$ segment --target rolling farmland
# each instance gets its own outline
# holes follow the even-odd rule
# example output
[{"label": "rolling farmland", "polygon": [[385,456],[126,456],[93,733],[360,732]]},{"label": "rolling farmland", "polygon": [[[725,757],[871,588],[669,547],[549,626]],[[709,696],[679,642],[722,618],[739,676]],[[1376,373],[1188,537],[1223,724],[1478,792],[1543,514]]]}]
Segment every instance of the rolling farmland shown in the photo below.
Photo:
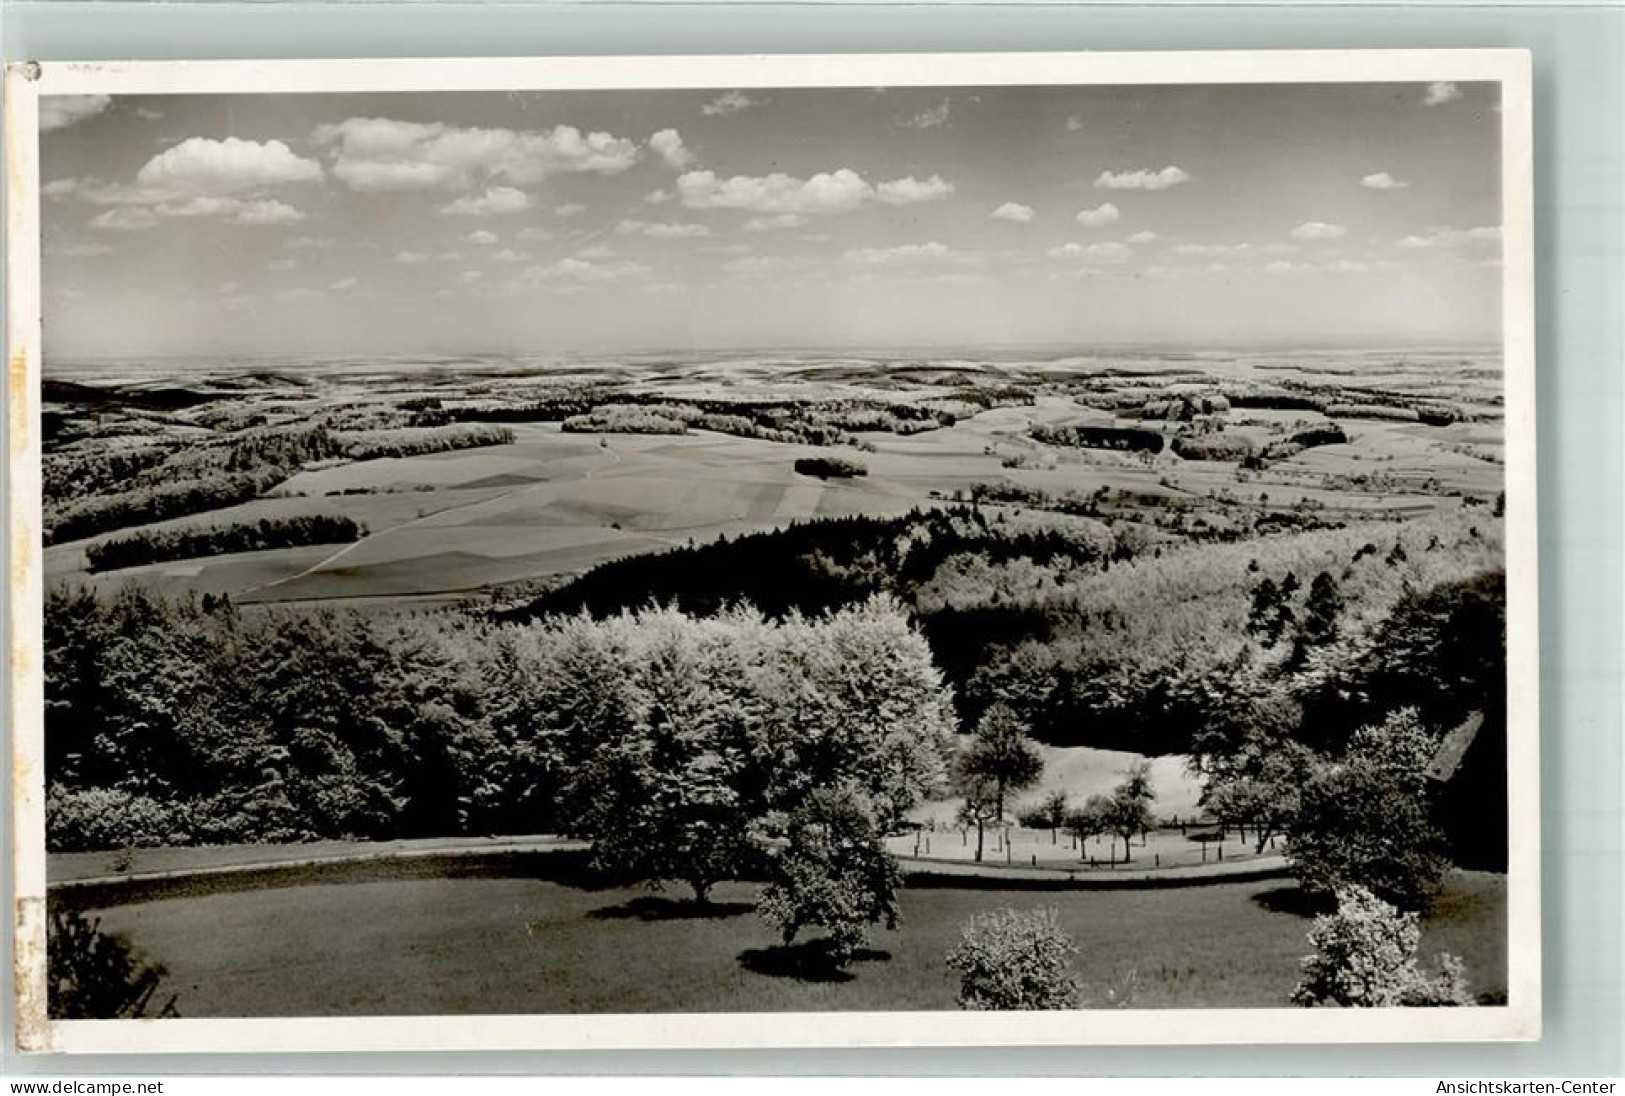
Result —
[{"label": "rolling farmland", "polygon": [[[359,544],[329,551],[297,548],[158,564],[88,577],[100,589],[140,580],[174,592],[228,594],[243,604],[446,600],[512,585],[555,582],[608,560],[772,528],[815,517],[898,514],[998,483],[1053,494],[1121,493],[1132,508],[1167,502],[1206,508],[1215,497],[1278,512],[1306,506],[1343,516],[1416,516],[1499,490],[1499,427],[1493,420],[1439,424],[1344,419],[1348,442],[1311,448],[1256,473],[1239,472],[1235,462],[1183,460],[1167,451],[1151,459],[1105,450],[1058,449],[1032,439],[1033,428],[1124,421],[1078,396],[1077,381],[1088,378],[1087,393],[1140,394],[1253,382],[1347,383],[1335,359],[1296,365],[1264,360],[1173,367],[1158,361],[1103,366],[1079,360],[1044,363],[939,363],[956,387],[945,390],[922,364],[710,362],[643,370],[623,366],[614,391],[677,401],[819,401],[880,398],[906,405],[950,400],[965,380],[1026,389],[1031,403],[972,411],[939,428],[905,435],[867,432],[851,436],[861,447],[798,444],[696,429],[682,435],[565,433],[556,422],[516,422],[511,443],[419,455],[316,464],[293,473],[254,501],[152,524],[165,528],[317,513],[343,513],[371,531]],[[199,435],[199,422],[255,417],[275,426],[349,422],[365,412],[384,422],[404,401],[431,399],[487,410],[550,390],[529,375],[451,380],[445,370],[317,374],[290,399],[286,385],[238,386],[183,413],[129,412],[129,436],[104,426],[72,451]],[[1465,410],[1484,420],[1495,414],[1488,390],[1468,363],[1360,373],[1360,382],[1437,399],[1442,369]],[[1262,444],[1292,423],[1326,419],[1318,413],[1239,408],[1228,415],[1227,431]],[[827,480],[796,474],[794,461],[828,452],[858,460],[868,471],[862,478]],[[50,545],[46,571],[56,581],[85,580],[84,540]],[[103,371],[81,382],[139,388],[155,379]]]}]

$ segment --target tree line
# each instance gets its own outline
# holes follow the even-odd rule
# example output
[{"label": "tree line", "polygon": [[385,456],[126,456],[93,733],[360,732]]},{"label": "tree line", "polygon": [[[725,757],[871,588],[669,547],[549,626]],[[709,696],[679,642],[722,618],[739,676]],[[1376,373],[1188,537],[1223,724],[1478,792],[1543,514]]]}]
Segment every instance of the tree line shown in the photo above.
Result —
[{"label": "tree line", "polygon": [[508,427],[460,424],[435,428],[338,431],[318,425],[260,427],[179,444],[166,441],[137,449],[53,454],[45,458],[44,538],[47,545],[242,504],[260,496],[311,463],[407,456],[510,443],[514,435]]},{"label": "tree line", "polygon": [[565,616],[525,625],[496,625],[450,614],[381,621],[350,613],[240,612],[226,599],[167,600],[133,588],[105,601],[85,590],[53,590],[46,605],[48,837],[53,850],[141,845],[550,832],[588,835],[603,866],[706,885],[715,878],[704,863],[729,865],[758,821],[791,812],[816,788],[849,786],[872,802],[877,825],[888,827],[944,779],[954,714],[926,644],[894,603],[878,598],[822,616],[770,621],[745,608],[702,620],[668,608],[607,617]]},{"label": "tree line", "polygon": [[[516,621],[561,612],[614,613],[656,600],[704,615],[741,600],[774,617],[792,611],[818,613],[883,592],[896,598],[915,618],[953,690],[961,722],[970,727],[996,702],[1010,706],[1039,741],[1159,754],[1185,752],[1233,704],[1235,692],[1265,675],[1278,680],[1310,711],[1311,737],[1342,740],[1358,725],[1387,714],[1368,699],[1383,689],[1398,689],[1396,708],[1429,696],[1427,658],[1413,658],[1426,636],[1431,658],[1447,645],[1437,620],[1403,636],[1412,613],[1428,619],[1427,592],[1497,572],[1501,556],[1498,523],[1479,525],[1466,513],[1446,513],[1397,526],[1383,522],[1161,550],[1134,536],[1135,526],[1070,515],[1012,515],[996,507],[954,505],[887,518],[856,517],[799,522],[783,529],[612,561],[498,616]],[[1496,680],[1499,631],[1476,630],[1456,639],[1476,681]],[[1495,611],[1497,592],[1488,587],[1473,599],[1480,615]],[[1359,702],[1348,710],[1333,703],[1339,690],[1350,690]]]},{"label": "tree line", "polygon": [[512,428],[485,424],[456,424],[448,426],[429,428],[398,427],[394,428],[335,432],[335,438],[345,457],[357,461],[391,457],[395,458],[490,446],[511,444],[516,437]]},{"label": "tree line", "polygon": [[1042,443],[1061,447],[1080,448],[1096,448],[1157,454],[1163,450],[1166,440],[1161,431],[1142,427],[1117,427],[1070,425],[1037,425],[1030,430],[1030,437]]},{"label": "tree line", "polygon": [[305,546],[354,542],[367,534],[364,526],[344,515],[308,514],[282,518],[263,518],[256,521],[177,529],[149,529],[91,544],[85,550],[89,571],[104,571],[178,559]]}]

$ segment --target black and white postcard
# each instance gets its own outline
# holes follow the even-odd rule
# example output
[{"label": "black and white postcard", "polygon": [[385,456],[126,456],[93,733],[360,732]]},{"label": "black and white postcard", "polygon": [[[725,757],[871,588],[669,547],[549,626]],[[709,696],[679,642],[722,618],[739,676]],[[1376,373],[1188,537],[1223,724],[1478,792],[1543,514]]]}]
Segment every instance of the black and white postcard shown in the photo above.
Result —
[{"label": "black and white postcard", "polygon": [[1529,58],[1518,51],[22,64],[8,70],[10,606],[20,1045],[32,1050],[430,1049],[1533,1039],[1540,1022]]}]

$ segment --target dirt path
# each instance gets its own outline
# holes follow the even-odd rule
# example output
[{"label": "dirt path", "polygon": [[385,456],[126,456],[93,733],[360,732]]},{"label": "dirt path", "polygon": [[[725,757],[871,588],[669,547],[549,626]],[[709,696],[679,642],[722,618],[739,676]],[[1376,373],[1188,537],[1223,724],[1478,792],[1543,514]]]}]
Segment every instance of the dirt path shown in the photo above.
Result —
[{"label": "dirt path", "polygon": [[1141,887],[1194,885],[1212,881],[1238,881],[1279,877],[1289,874],[1287,858],[1276,856],[1156,869],[1130,865],[1118,868],[1060,868],[1004,867],[953,860],[942,860],[899,856],[905,874],[922,876],[997,879],[1083,888]]}]

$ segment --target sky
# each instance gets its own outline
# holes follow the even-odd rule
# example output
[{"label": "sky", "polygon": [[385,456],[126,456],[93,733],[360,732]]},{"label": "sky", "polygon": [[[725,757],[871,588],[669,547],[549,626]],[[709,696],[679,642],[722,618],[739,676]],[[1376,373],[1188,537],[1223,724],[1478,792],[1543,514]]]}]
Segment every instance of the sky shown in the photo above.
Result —
[{"label": "sky", "polygon": [[40,102],[46,357],[536,354],[674,349],[1058,346],[1428,346],[1498,343],[1501,313],[1499,120],[1496,84],[1343,84],[1036,88],[868,88],[51,97]]}]

